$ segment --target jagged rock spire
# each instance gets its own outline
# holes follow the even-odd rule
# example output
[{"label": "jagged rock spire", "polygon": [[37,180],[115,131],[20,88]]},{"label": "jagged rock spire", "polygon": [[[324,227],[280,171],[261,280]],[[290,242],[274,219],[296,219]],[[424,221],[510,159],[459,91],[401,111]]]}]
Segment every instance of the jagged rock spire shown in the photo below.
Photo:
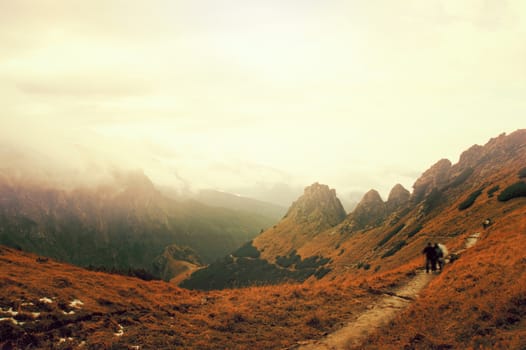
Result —
[{"label": "jagged rock spire", "polygon": [[305,188],[304,193],[298,200],[294,202],[288,211],[287,217],[294,219],[297,223],[310,222],[318,222],[322,226],[328,227],[333,226],[341,222],[346,216],[345,211],[340,201],[337,197],[335,189],[330,189],[329,186],[317,183],[315,183]]}]

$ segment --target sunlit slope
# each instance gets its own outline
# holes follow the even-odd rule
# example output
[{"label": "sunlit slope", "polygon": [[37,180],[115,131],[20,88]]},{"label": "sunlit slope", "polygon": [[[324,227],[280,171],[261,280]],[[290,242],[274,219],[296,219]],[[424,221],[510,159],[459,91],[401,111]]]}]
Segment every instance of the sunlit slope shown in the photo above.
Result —
[{"label": "sunlit slope", "polygon": [[[453,164],[447,159],[440,160],[421,175],[414,185],[411,193],[400,185],[395,185],[385,202],[375,190],[368,191],[352,213],[344,217],[335,193],[328,186],[316,184],[306,188],[304,195],[295,202],[281,221],[258,236],[249,245],[250,253],[236,252],[230,257],[194,274],[185,286],[202,289],[220,288],[261,283],[277,283],[284,280],[302,281],[310,277],[316,278],[333,279],[343,274],[368,275],[381,271],[388,271],[421,258],[421,251],[428,241],[444,243],[454,252],[461,250],[465,237],[483,230],[482,223],[488,218],[492,219],[490,228],[498,228],[506,214],[520,211],[524,209],[526,154],[526,130],[519,130],[509,135],[500,135],[481,146],[475,145],[463,153],[457,163]],[[305,265],[311,270],[305,272]]]}]

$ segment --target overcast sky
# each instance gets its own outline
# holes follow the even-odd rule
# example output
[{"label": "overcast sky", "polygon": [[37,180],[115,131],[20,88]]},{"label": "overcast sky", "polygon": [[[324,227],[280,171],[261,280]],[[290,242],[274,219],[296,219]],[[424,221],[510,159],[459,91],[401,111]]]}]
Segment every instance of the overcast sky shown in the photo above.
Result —
[{"label": "overcast sky", "polygon": [[456,163],[461,152],[474,144],[485,144],[491,137],[525,127],[526,113],[526,1],[485,0],[331,1],[296,0],[80,1],[0,0],[0,143],[4,150],[24,150],[44,159],[44,163],[93,172],[112,166],[143,170],[157,183],[179,187],[220,189],[266,198],[264,192],[278,196],[318,181],[337,189],[340,198],[375,187],[385,199],[391,187],[399,182],[409,189],[419,175],[442,157]]}]

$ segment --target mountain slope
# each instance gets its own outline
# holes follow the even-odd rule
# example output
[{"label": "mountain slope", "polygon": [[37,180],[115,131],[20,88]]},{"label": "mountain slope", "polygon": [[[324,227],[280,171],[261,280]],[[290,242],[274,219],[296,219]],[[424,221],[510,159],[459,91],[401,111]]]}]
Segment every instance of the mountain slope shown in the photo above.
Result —
[{"label": "mountain slope", "polygon": [[[246,263],[242,268],[244,272],[241,277],[230,260],[226,261],[234,284],[250,275],[254,284],[259,282],[257,269],[274,267],[281,270],[285,268],[294,271],[298,261],[314,261],[313,268],[319,269],[316,276],[330,279],[351,272],[358,276],[392,269],[411,262],[420,257],[421,251],[428,241],[439,241],[449,246],[451,251],[460,250],[465,237],[482,228],[482,222],[489,217],[496,226],[505,213],[523,211],[525,198],[518,197],[507,201],[499,200],[500,196],[511,190],[523,195],[526,193],[520,186],[521,174],[526,166],[526,130],[519,130],[509,135],[501,135],[482,146],[475,145],[463,153],[456,165],[445,159],[439,161],[416,180],[411,193],[399,185],[394,186],[386,203],[381,199],[377,191],[372,190],[367,193],[352,213],[344,217],[335,204],[335,195],[322,198],[313,197],[312,208],[317,208],[308,215],[303,215],[302,205],[293,204],[283,220],[254,239],[253,245],[258,251],[253,255],[264,261],[249,268]],[[212,277],[201,270],[189,279],[194,283],[200,276],[208,279]],[[266,283],[273,282],[265,277],[262,281]],[[321,188],[324,186],[315,184],[312,188]],[[302,203],[308,190],[298,202]],[[202,289],[207,287],[196,283]]]},{"label": "mountain slope", "polygon": [[[210,207],[192,200],[178,201],[164,197],[144,174],[132,173],[117,176],[114,182],[94,188],[81,188],[66,190],[14,181],[5,174],[0,184],[0,243],[5,244],[83,266],[93,266],[121,270],[141,268],[168,279],[174,276],[175,271],[171,271],[162,263],[168,260],[157,259],[169,245],[192,248],[203,263],[209,262],[235,249],[273,223],[270,219],[254,214]],[[182,259],[195,264],[193,259]]]},{"label": "mountain slope", "polygon": [[273,223],[277,222],[286,212],[286,208],[273,204],[224,192],[213,190],[202,190],[193,198],[197,201],[209,206],[226,208],[237,211],[247,212],[260,215],[271,219]]}]

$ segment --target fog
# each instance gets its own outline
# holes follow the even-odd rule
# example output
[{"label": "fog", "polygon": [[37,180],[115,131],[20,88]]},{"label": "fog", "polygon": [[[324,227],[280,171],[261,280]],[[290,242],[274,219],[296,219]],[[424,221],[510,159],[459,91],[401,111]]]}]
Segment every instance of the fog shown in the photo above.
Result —
[{"label": "fog", "polygon": [[526,79],[526,4],[522,1],[409,1],[397,4],[391,1],[287,1],[154,1],[134,3],[119,1],[63,1],[44,2],[26,1],[0,1],[0,153],[1,169],[17,169],[19,176],[47,179],[57,184],[94,183],[108,178],[117,169],[144,171],[156,184],[173,187],[184,193],[213,188],[286,205],[314,181],[330,185],[347,204],[374,187],[385,199],[396,182],[410,188],[419,175],[442,157],[456,162],[461,152],[474,144],[483,144],[492,137],[524,127]]}]

